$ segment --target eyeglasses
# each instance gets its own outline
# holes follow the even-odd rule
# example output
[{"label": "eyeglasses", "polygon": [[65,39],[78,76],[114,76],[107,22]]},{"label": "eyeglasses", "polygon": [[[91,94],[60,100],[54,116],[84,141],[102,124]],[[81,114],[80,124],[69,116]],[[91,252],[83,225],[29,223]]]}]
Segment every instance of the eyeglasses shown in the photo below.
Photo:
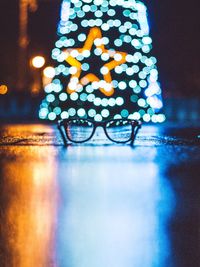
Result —
[{"label": "eyeglasses", "polygon": [[127,119],[115,119],[107,121],[102,122],[98,122],[86,119],[65,119],[58,121],[58,128],[60,132],[65,145],[67,145],[68,141],[75,143],[81,143],[86,142],[92,138],[95,132],[96,128],[100,126],[104,129],[105,134],[110,141],[117,143],[122,143],[133,142],[138,131],[141,127],[141,122],[139,121]]}]

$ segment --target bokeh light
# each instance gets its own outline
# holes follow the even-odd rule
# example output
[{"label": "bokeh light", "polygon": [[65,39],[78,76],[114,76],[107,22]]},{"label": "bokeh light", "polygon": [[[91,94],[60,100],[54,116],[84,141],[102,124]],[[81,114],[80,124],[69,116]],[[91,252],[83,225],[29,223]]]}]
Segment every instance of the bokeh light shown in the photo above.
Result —
[{"label": "bokeh light", "polygon": [[54,78],[56,71],[55,73],[55,68],[50,66],[46,67],[43,71],[43,75],[48,78]]},{"label": "bokeh light", "polygon": [[46,97],[41,104],[39,117],[43,119],[55,120],[61,118],[78,117],[91,118],[98,121],[109,118],[121,118],[140,119],[146,122],[163,122],[165,118],[161,111],[163,106],[158,71],[156,65],[157,61],[155,57],[151,55],[153,41],[150,35],[147,17],[147,9],[143,1],[123,0],[118,1],[112,0],[71,0],[71,4],[68,0],[63,0],[61,7],[61,15],[58,30],[58,38],[52,51],[52,58],[56,63],[54,69],[49,70],[48,76],[55,79],[45,86]]},{"label": "bokeh light", "polygon": [[42,68],[44,66],[45,62],[45,58],[42,56],[35,56],[35,57],[31,59],[31,63],[34,68]]},{"label": "bokeh light", "polygon": [[8,89],[7,85],[3,85],[5,84],[1,85],[0,86],[0,95],[3,95],[7,94],[8,90]]}]

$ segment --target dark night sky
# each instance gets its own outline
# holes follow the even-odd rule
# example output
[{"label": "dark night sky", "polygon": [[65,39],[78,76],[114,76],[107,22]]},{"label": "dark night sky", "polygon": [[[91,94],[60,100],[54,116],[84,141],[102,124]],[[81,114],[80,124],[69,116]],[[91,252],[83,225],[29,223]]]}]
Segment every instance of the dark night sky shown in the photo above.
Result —
[{"label": "dark night sky", "polygon": [[[149,19],[151,30],[151,35],[153,39],[153,49],[152,54],[156,56],[158,60],[158,66],[160,74],[160,80],[165,96],[200,96],[200,68],[199,64],[200,58],[200,21],[199,17],[200,1],[172,0],[145,0],[149,13]],[[18,0],[0,0],[0,9],[1,13],[0,20],[0,83],[6,82],[9,79],[14,81],[14,77],[16,73],[17,39],[18,29]],[[29,53],[42,53],[50,59],[51,50],[54,46],[54,42],[56,39],[56,29],[59,18],[60,0],[40,0],[38,11],[29,15],[29,28],[30,44]]]}]

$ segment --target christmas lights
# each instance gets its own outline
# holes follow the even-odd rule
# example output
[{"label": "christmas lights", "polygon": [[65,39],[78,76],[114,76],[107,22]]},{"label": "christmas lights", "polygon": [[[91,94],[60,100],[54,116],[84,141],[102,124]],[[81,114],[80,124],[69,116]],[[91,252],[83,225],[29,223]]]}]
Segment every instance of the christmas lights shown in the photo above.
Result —
[{"label": "christmas lights", "polygon": [[61,8],[61,18],[58,27],[58,39],[52,52],[52,58],[56,61],[55,71],[55,75],[50,83],[45,86],[46,97],[41,104],[39,115],[40,119],[47,119],[52,120],[61,119],[72,117],[91,118],[97,121],[101,121],[110,118],[121,118],[140,119],[147,122],[163,122],[166,118],[161,112],[163,105],[161,95],[161,89],[158,80],[158,71],[156,66],[157,60],[151,54],[152,44],[152,40],[149,34],[149,27],[147,17],[147,11],[145,6],[142,2],[131,0],[80,0],[63,0]]}]

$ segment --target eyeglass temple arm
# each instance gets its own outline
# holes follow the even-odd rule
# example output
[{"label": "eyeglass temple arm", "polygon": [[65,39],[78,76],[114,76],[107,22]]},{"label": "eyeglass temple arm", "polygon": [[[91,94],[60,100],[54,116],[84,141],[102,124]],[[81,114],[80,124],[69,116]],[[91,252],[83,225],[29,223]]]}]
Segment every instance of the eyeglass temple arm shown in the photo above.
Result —
[{"label": "eyeglass temple arm", "polygon": [[131,144],[132,146],[135,140],[135,138],[139,130],[141,129],[142,123],[141,121],[137,121],[137,122],[136,126],[135,124],[136,128],[134,132],[134,124],[133,126],[132,137]]},{"label": "eyeglass temple arm", "polygon": [[64,134],[61,125],[62,127],[62,121],[58,121],[58,123],[57,127],[60,133],[63,140],[65,146],[67,146],[68,145],[67,140]]}]

